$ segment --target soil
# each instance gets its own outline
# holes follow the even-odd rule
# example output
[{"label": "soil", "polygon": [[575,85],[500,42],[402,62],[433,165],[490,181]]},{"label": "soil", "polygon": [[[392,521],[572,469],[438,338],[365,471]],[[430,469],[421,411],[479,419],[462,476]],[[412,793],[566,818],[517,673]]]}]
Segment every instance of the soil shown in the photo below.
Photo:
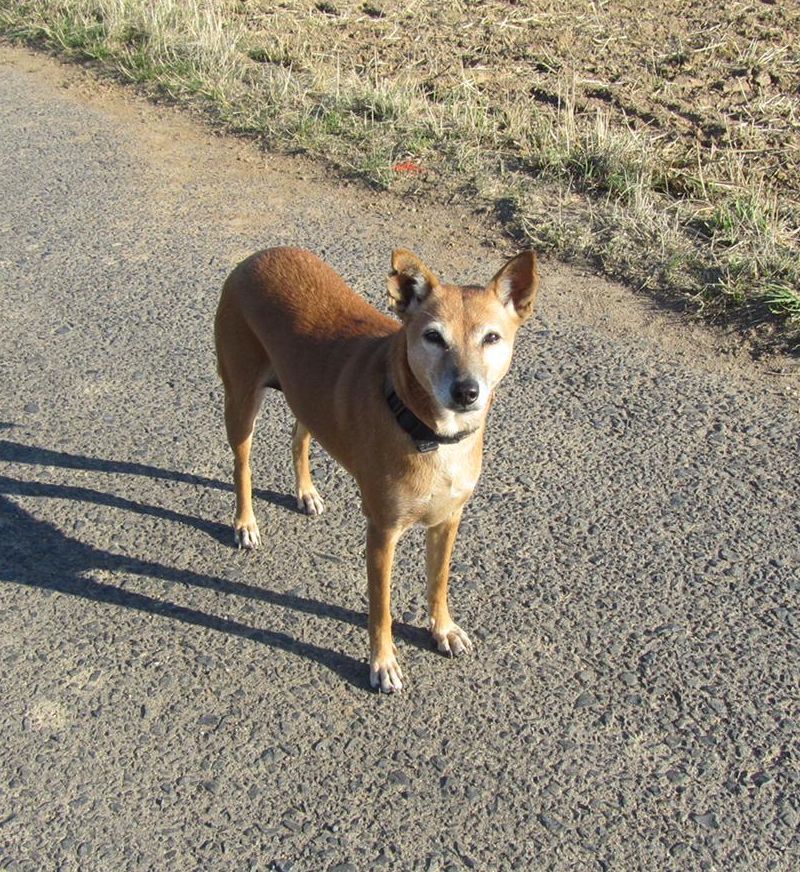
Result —
[{"label": "soil", "polygon": [[569,97],[579,112],[593,114],[598,108],[619,122],[655,133],[676,164],[693,173],[700,162],[728,180],[745,173],[779,189],[782,200],[797,209],[800,186],[800,59],[800,4],[767,1],[723,4],[709,0],[665,0],[657,4],[642,4],[634,0],[569,4],[554,0],[539,2],[463,2],[443,4],[287,0],[249,4],[244,11],[255,40],[274,60],[297,69],[327,67],[331,76],[353,68],[378,80],[400,78],[416,82],[434,100],[447,98],[448,92],[471,86],[486,96],[488,106],[530,105],[535,111],[550,112]]}]

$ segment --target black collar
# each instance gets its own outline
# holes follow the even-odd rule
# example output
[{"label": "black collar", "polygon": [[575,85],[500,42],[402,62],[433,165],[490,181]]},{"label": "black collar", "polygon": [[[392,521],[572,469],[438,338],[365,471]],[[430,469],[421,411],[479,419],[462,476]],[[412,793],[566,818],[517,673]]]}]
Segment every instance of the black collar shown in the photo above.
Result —
[{"label": "black collar", "polygon": [[420,453],[424,453],[437,450],[440,444],[455,444],[476,431],[468,430],[459,432],[451,436],[446,436],[438,434],[417,417],[412,411],[405,406],[397,395],[393,388],[390,388],[386,396],[388,404],[400,427],[411,437]]}]

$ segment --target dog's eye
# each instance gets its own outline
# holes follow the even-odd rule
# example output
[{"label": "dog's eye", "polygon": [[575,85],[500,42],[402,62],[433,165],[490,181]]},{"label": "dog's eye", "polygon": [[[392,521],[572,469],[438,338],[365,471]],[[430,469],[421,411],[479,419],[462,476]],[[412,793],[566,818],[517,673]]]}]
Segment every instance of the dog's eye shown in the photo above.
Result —
[{"label": "dog's eye", "polygon": [[426,341],[432,344],[443,348],[447,347],[444,337],[442,335],[439,331],[431,329],[426,331],[423,336]]},{"label": "dog's eye", "polygon": [[483,339],[483,344],[487,345],[495,343],[499,341],[501,337],[498,333],[494,332],[488,332]]}]

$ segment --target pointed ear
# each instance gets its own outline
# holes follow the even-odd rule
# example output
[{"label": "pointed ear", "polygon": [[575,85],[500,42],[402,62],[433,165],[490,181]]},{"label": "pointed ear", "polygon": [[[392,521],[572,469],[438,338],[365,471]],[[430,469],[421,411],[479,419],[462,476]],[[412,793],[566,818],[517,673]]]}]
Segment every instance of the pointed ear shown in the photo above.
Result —
[{"label": "pointed ear", "polygon": [[508,262],[495,276],[489,284],[488,289],[493,291],[499,298],[504,306],[513,310],[521,321],[527,320],[532,313],[539,284],[539,277],[536,257],[533,251],[528,250],[521,253]]},{"label": "pointed ear", "polygon": [[401,317],[427,298],[431,291],[439,285],[439,281],[426,265],[415,255],[406,249],[398,248],[393,251],[391,263],[392,270],[388,277],[387,283],[391,306]]}]

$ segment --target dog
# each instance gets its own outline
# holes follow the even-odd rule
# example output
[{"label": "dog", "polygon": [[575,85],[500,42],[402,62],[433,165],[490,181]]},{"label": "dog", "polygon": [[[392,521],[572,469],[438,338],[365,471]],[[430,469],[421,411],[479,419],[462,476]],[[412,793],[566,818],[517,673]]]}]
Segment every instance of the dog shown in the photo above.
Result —
[{"label": "dog", "polygon": [[282,391],[295,418],[291,441],[298,509],[310,515],[320,515],[324,504],[310,476],[309,447],[312,436],[356,479],[366,520],[370,685],[386,693],[401,691],[404,680],[392,639],[390,584],[395,547],[402,533],[416,523],[426,526],[427,599],[432,637],[441,652],[457,657],[473,648],[468,635],[453,621],[448,604],[449,565],[463,508],[472,493],[481,471],[484,428],[496,387],[509,368],[516,331],[531,316],[539,283],[535,253],[524,251],[506,263],[486,286],[445,284],[413,253],[400,247],[392,252],[388,289],[390,306],[399,319],[381,313],[354,292],[332,268],[308,251],[287,246],[262,250],[237,265],[225,282],[215,320],[215,340],[219,373],[224,384],[226,433],[233,452],[236,501],[234,536],[239,548],[256,549],[262,540],[252,507],[250,456],[255,420],[267,388]]}]

